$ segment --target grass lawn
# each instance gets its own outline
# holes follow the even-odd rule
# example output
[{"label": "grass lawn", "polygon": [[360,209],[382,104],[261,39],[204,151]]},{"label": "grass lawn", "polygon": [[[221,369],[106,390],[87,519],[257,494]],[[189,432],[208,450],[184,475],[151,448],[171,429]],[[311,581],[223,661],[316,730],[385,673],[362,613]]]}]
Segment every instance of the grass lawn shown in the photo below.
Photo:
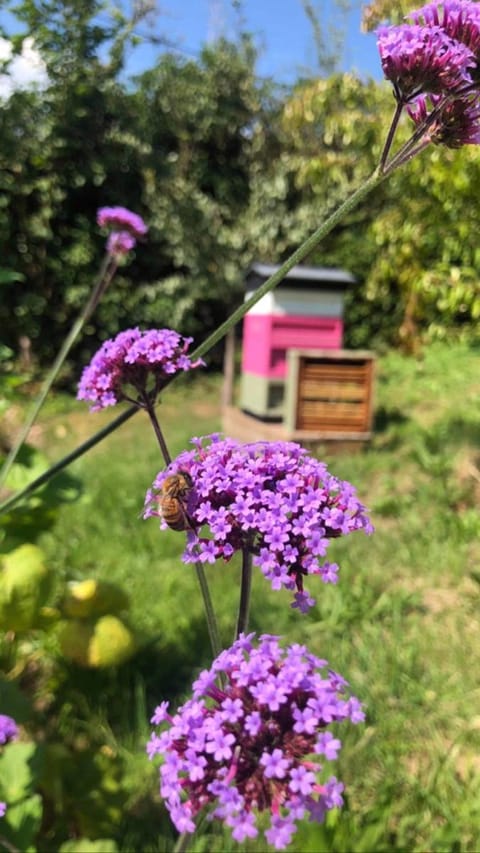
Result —
[{"label": "grass lawn", "polygon": [[[333,543],[328,556],[341,564],[340,583],[332,588],[313,578],[309,586],[318,603],[306,617],[290,609],[288,592],[272,592],[260,574],[254,578],[251,629],[284,634],[289,641],[303,642],[349,679],[354,693],[366,703],[367,723],[343,733],[344,747],[335,774],[346,783],[346,808],[323,827],[304,826],[292,845],[298,851],[475,851],[480,849],[480,487],[480,395],[479,350],[438,343],[413,360],[393,353],[380,358],[376,386],[376,429],[372,444],[360,454],[325,456],[331,472],[354,483],[363,502],[369,506],[376,531],[371,538],[358,533]],[[159,530],[157,521],[140,519],[144,493],[163,464],[146,418],[140,413],[70,468],[82,484],[79,500],[62,506],[54,525],[40,541],[57,571],[68,578],[97,577],[119,581],[131,594],[133,622],[148,644],[132,663],[109,675],[85,674],[84,694],[90,720],[99,725],[112,748],[123,754],[127,769],[127,807],[123,818],[121,850],[164,850],[169,827],[155,798],[156,778],[142,751],[149,726],[144,722],[160,699],[185,696],[194,671],[208,662],[208,644],[194,571],[179,561],[184,536]],[[219,378],[205,377],[175,385],[167,391],[159,413],[172,456],[188,445],[189,437],[221,430]],[[53,461],[108,421],[112,413],[90,414],[81,404],[50,417],[38,438]],[[206,566],[225,644],[232,639],[240,567],[234,563]],[[226,850],[224,840],[197,841],[192,849]],[[263,850],[262,843],[252,842],[241,850]]]}]

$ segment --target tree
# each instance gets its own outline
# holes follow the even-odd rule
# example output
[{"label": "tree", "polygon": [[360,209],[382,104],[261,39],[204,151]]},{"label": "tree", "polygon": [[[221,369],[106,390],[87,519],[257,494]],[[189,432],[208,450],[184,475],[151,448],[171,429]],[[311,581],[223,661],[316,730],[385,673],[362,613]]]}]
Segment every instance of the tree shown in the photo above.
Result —
[{"label": "tree", "polygon": [[121,16],[98,23],[102,4],[93,0],[70,0],[60,3],[25,1],[16,10],[17,17],[26,25],[26,35],[32,32],[48,68],[49,86],[44,92],[15,92],[0,110],[0,163],[3,197],[0,224],[0,245],[4,266],[16,273],[21,281],[4,287],[0,319],[6,343],[15,348],[19,334],[29,336],[38,358],[50,360],[72,317],[84,301],[102,253],[102,241],[94,232],[95,212],[101,204],[120,202],[127,196],[132,207],[140,208],[141,185],[137,147],[120,139],[122,129],[127,135],[132,125],[131,98],[117,79],[121,70],[128,22]]}]

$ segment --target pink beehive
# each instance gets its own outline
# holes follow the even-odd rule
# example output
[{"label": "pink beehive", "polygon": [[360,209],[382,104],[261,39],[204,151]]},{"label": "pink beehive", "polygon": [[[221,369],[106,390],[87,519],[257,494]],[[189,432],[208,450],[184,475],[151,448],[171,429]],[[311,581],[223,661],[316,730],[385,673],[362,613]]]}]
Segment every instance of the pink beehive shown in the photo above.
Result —
[{"label": "pink beehive", "polygon": [[[261,417],[282,417],[284,386],[287,369],[287,353],[289,349],[340,349],[343,344],[343,304],[345,289],[356,281],[350,273],[338,269],[296,266],[276,288],[257,302],[244,318],[243,331],[241,408]],[[248,273],[246,279],[246,299],[279,267],[255,263]]]}]

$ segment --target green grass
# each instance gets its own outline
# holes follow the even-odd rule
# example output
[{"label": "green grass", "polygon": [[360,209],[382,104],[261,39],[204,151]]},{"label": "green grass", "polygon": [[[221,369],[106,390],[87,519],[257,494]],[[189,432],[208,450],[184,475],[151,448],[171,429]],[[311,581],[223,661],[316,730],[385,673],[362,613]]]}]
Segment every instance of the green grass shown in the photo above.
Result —
[{"label": "green grass", "polygon": [[[367,705],[367,723],[344,733],[344,749],[335,771],[347,787],[347,807],[323,827],[304,827],[292,847],[302,851],[474,851],[480,848],[480,641],[480,522],[479,518],[480,466],[479,352],[462,346],[434,345],[416,360],[392,353],[380,359],[376,387],[376,429],[372,444],[361,454],[324,456],[332,473],[354,482],[361,498],[371,509],[376,531],[372,538],[356,534],[333,543],[329,556],[341,564],[340,583],[333,589],[313,580],[309,586],[319,603],[306,618],[290,610],[288,593],[273,593],[261,576],[254,578],[251,622],[254,629],[284,634],[289,641],[304,641],[350,680],[353,690]],[[140,520],[144,493],[163,464],[146,420],[141,413],[70,468],[84,488],[78,502],[63,505],[53,528],[40,541],[56,571],[70,578],[93,576],[119,581],[132,595],[132,623],[153,641],[133,662],[112,675],[84,674],[88,722],[97,721],[110,745],[123,756],[126,765],[127,805],[121,831],[123,850],[168,850],[169,825],[154,798],[155,776],[141,753],[148,728],[144,720],[161,698],[185,696],[194,670],[208,661],[208,643],[194,571],[181,563],[182,537],[172,531],[160,532],[156,520]],[[218,380],[209,378],[169,388],[159,412],[172,455],[188,446],[189,437],[221,429]],[[112,416],[87,414],[80,410],[50,417],[42,440],[55,460]],[[239,573],[238,563],[206,567],[225,643],[232,639]],[[193,849],[233,849],[221,837],[194,844]],[[262,850],[261,843],[241,849]]]}]

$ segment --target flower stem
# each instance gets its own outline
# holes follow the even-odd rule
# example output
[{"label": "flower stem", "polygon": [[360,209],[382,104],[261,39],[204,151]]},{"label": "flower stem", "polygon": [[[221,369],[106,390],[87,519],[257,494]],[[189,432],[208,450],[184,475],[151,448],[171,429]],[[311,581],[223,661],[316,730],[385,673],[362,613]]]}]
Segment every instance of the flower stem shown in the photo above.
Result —
[{"label": "flower stem", "polygon": [[21,851],[8,840],[4,836],[0,836],[0,846],[8,853],[21,853]]},{"label": "flower stem", "polygon": [[[381,161],[382,174],[387,177],[395,170],[414,157],[430,144],[430,138],[428,135],[428,129],[432,126],[451,99],[451,97],[447,95],[438,103],[433,108],[426,118],[416,128],[411,136],[397,152],[392,157],[387,163],[386,158]],[[398,111],[399,105],[396,106]]]},{"label": "flower stem", "polygon": [[188,842],[191,837],[191,833],[184,832],[179,836],[173,849],[173,853],[186,853],[188,845]]},{"label": "flower stem", "polygon": [[164,436],[160,426],[160,424],[155,412],[154,404],[149,400],[147,400],[144,405],[146,411],[149,417],[163,456],[166,467],[170,464],[172,460],[166,444]]},{"label": "flower stem", "polygon": [[23,499],[28,497],[38,489],[45,484],[57,474],[62,471],[113,432],[138,412],[138,406],[131,406],[108,424],[68,454],[63,457],[25,487],[4,500],[0,505],[0,513],[5,513],[11,509]]},{"label": "flower stem", "polygon": [[87,302],[69,331],[44,381],[40,391],[31,409],[15,442],[9,452],[0,471],[0,487],[4,483],[15,460],[28,435],[67,356],[88,318],[93,312],[106,288],[112,279],[117,267],[117,261],[107,253],[102,263],[97,280]]},{"label": "flower stem", "polygon": [[239,635],[248,630],[248,624],[250,603],[251,589],[252,565],[252,554],[250,548],[247,546],[242,549],[242,572],[240,598],[235,638],[238,639]]},{"label": "flower stem", "polygon": [[384,172],[386,163],[396,131],[404,106],[402,102],[397,102],[395,112],[393,116],[389,131],[388,133],[380,160],[379,168],[382,174]]},{"label": "flower stem", "polygon": [[213,606],[205,573],[202,563],[198,560],[195,564],[195,568],[202,595],[205,610],[207,625],[213,656],[214,660],[219,655],[222,649],[219,633],[217,620]]},{"label": "flower stem", "polygon": [[[213,657],[216,658],[221,650],[218,626],[214,609],[206,577],[202,563],[199,560],[195,562],[195,568],[202,596],[210,641]],[[143,405],[149,416],[163,456],[166,466],[170,464],[172,460],[158,419],[155,412],[154,405],[148,395],[143,396]],[[193,534],[196,532],[191,528]]]}]

